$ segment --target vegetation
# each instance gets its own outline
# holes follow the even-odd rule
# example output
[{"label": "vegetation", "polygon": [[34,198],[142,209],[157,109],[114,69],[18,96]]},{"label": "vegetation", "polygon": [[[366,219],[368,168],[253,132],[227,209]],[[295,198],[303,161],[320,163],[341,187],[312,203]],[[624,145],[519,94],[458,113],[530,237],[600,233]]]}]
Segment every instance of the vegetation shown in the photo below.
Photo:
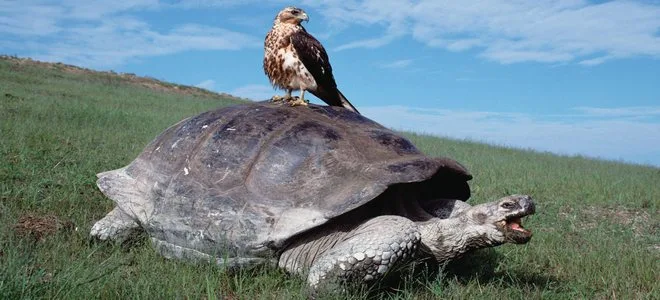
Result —
[{"label": "vegetation", "polygon": [[[217,107],[239,103],[238,99],[201,90],[123,74],[103,73],[57,64],[47,64],[3,56],[0,60],[0,280],[0,299],[36,298],[87,299],[93,298],[302,299],[306,298],[304,281],[268,267],[229,273],[214,265],[198,265],[165,259],[154,252],[145,236],[135,237],[130,244],[102,244],[90,242],[88,235],[91,225],[106,214],[114,205],[95,187],[96,173],[125,166],[162,130],[181,119]],[[524,298],[572,299],[577,298],[660,299],[660,242],[659,229],[660,169],[577,157],[567,157],[412,134],[405,134],[422,150],[430,155],[452,157],[465,164],[475,177],[471,183],[474,203],[489,201],[511,193],[531,194],[537,201],[537,214],[525,220],[525,226],[536,233],[532,241],[524,246],[508,245],[476,253],[428,276],[405,276],[399,285],[367,294],[377,298],[481,298],[485,299]],[[319,298],[341,298],[347,295],[322,294]],[[363,298],[365,293],[355,293],[352,298]]]}]

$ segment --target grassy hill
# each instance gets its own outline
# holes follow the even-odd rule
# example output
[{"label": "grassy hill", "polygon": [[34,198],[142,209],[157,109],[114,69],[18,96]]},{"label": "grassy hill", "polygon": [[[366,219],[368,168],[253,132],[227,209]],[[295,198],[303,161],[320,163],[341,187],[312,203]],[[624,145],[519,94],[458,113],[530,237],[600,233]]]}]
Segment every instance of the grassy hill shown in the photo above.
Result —
[{"label": "grassy hill", "polygon": [[[196,265],[164,259],[153,251],[145,237],[137,237],[130,246],[90,243],[88,233],[92,224],[106,214],[114,205],[95,187],[95,173],[125,166],[162,130],[181,119],[212,108],[239,103],[242,99],[132,75],[100,72],[59,64],[49,64],[9,57],[0,57],[0,299],[35,298],[147,298],[303,299],[304,282],[278,270],[266,268],[229,274],[212,265]],[[524,226],[536,232],[531,242],[523,246],[508,245],[476,253],[449,266],[433,278],[407,277],[399,290],[390,289],[374,295],[380,297],[405,298],[465,298],[636,299],[660,299],[660,169],[573,157],[565,157],[411,134],[406,135],[428,155],[452,157],[465,164],[473,173],[473,203],[489,201],[511,193],[531,194],[537,201],[537,214],[527,219]]]}]

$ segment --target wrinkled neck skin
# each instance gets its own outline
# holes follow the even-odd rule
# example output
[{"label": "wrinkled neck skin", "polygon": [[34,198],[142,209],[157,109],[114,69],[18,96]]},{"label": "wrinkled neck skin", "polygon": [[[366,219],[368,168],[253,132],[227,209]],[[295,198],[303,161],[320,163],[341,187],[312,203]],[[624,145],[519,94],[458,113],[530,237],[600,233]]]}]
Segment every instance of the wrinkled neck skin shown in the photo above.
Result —
[{"label": "wrinkled neck skin", "polygon": [[433,218],[427,221],[418,223],[422,237],[422,254],[430,256],[434,259],[436,263],[441,264],[461,256],[473,250],[500,245],[504,243],[504,234],[496,229],[495,224],[489,224],[486,219],[482,217],[489,208],[488,205],[478,205],[464,210],[454,217],[445,219]]}]

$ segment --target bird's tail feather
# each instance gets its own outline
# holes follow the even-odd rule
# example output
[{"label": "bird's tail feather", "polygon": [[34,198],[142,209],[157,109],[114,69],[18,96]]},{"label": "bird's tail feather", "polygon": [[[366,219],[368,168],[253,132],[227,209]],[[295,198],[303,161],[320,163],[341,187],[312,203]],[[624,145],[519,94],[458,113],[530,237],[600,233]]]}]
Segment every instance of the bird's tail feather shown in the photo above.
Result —
[{"label": "bird's tail feather", "polygon": [[342,106],[358,114],[360,114],[359,112],[348,100],[339,90],[337,90]]}]

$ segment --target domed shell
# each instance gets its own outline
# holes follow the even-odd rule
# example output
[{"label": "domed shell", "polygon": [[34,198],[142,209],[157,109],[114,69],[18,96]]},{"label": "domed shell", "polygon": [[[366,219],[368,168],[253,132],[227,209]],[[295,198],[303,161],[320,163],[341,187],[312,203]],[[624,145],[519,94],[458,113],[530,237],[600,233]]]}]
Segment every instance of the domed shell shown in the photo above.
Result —
[{"label": "domed shell", "polygon": [[387,187],[397,183],[419,182],[447,172],[467,181],[471,178],[465,169],[453,160],[427,157],[406,139],[377,123],[343,108],[323,106],[295,107],[264,102],[221,108],[186,119],[167,129],[148,145],[132,163],[124,168],[99,174],[98,187],[125,212],[131,215],[156,240],[205,253],[221,252],[231,256],[260,256],[265,251],[276,251],[287,238],[325,223],[329,220],[364,204],[381,194]]}]

